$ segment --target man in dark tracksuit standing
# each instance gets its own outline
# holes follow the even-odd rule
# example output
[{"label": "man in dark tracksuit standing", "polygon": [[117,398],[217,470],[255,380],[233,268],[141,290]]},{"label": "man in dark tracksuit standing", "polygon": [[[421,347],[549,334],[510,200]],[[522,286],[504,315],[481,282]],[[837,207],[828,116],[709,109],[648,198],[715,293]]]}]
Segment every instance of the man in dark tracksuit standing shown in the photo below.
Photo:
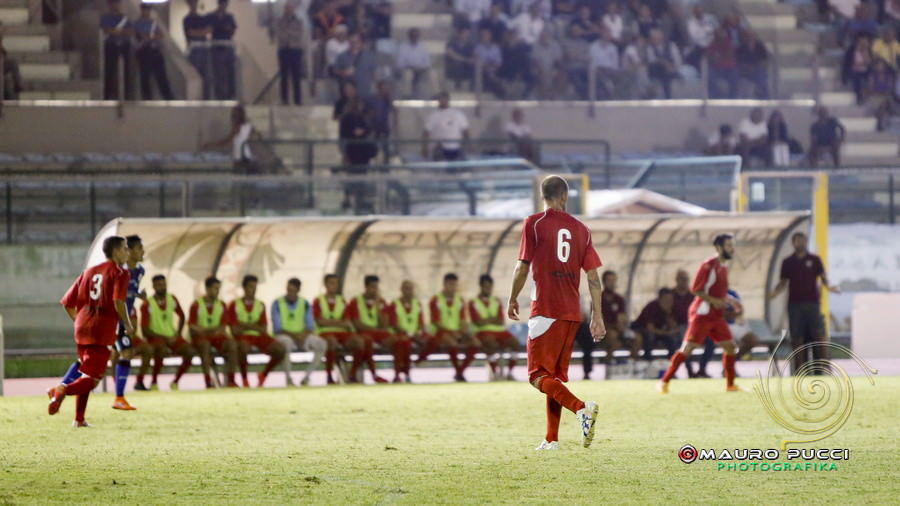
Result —
[{"label": "man in dark tracksuit standing", "polygon": [[137,42],[136,56],[140,79],[141,99],[146,100],[153,100],[151,85],[151,79],[155,79],[159,93],[163,100],[172,100],[173,96],[167,75],[164,56],[162,50],[162,32],[158,23],[152,16],[153,4],[141,3],[141,16],[134,24],[135,37]]},{"label": "man in dark tracksuit standing", "polygon": [[[834,293],[840,293],[839,287],[829,286],[825,271],[820,257],[807,251],[808,238],[805,234],[798,232],[791,237],[794,254],[784,259],[781,267],[780,280],[775,289],[769,294],[769,298],[776,297],[787,288],[788,292],[788,305],[789,327],[792,346],[795,350],[805,344],[826,341],[824,321],[820,306],[820,289],[818,281],[830,291]],[[795,355],[792,365],[792,373],[795,374],[809,360],[808,352]],[[824,346],[813,347],[813,359],[828,360],[828,355]]]},{"label": "man in dark tracksuit standing", "polygon": [[[104,87],[103,94],[104,100],[132,99],[131,80],[131,36],[133,32],[132,23],[122,11],[122,0],[108,0],[109,12],[100,17],[100,28],[104,35]],[[124,87],[123,94],[120,95],[119,84],[119,59],[124,74],[123,79]]]},{"label": "man in dark tracksuit standing", "polygon": [[211,47],[212,68],[214,93],[217,100],[233,100],[236,96],[236,55],[233,37],[237,27],[234,17],[227,12],[228,0],[218,0],[218,8],[208,16],[212,36]]}]

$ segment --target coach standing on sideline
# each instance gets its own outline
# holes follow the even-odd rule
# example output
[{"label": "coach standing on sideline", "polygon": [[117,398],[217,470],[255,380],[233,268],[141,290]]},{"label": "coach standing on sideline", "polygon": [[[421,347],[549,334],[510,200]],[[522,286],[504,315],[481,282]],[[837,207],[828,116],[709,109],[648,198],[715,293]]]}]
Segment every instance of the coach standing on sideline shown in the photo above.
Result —
[{"label": "coach standing on sideline", "polygon": [[[788,287],[788,306],[789,326],[792,346],[795,350],[804,344],[826,340],[823,317],[820,307],[820,291],[818,280],[833,293],[840,293],[839,287],[829,286],[821,258],[807,250],[808,239],[805,234],[798,232],[793,235],[791,241],[794,248],[794,254],[784,259],[781,268],[780,281],[774,290],[769,294],[769,298],[775,298]],[[791,369],[794,374],[808,361],[808,353],[802,353],[795,356]],[[813,359],[828,359],[824,347],[813,348]]]}]

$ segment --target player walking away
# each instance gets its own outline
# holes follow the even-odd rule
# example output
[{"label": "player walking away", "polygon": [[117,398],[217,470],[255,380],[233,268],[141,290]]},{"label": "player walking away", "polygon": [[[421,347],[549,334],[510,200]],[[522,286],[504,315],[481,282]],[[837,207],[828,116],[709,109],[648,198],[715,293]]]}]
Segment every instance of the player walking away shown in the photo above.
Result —
[{"label": "player walking away", "polygon": [[376,344],[391,352],[394,339],[390,327],[390,322],[386,301],[381,297],[379,289],[379,278],[375,275],[365,275],[364,280],[364,293],[351,300],[347,310],[347,318],[351,320],[358,336],[362,341],[362,347],[354,352],[352,364],[349,375],[349,382],[353,383],[358,381],[357,373],[363,362],[367,365],[376,383],[387,383],[387,380],[377,375],[374,359],[374,345]]},{"label": "player walking away", "polygon": [[[703,340],[707,336],[723,348],[723,364],[726,381],[726,391],[740,391],[739,387],[734,385],[735,369],[735,349],[730,330],[724,318],[724,310],[729,300],[727,295],[728,285],[726,261],[733,259],[735,249],[733,236],[729,234],[717,234],[712,242],[718,255],[710,258],[701,264],[694,278],[691,290],[696,297],[689,308],[688,325],[681,348],[673,355],[668,368],[657,386],[658,390],[664,394],[668,393],[668,383],[680,366],[695,348],[703,344]],[[735,307],[739,309],[740,303],[732,300]]]},{"label": "player walking away", "polygon": [[637,361],[642,344],[640,335],[626,335],[626,331],[629,327],[628,323],[626,302],[623,296],[616,292],[618,276],[614,271],[608,270],[602,274],[603,291],[602,296],[602,312],[607,333],[604,341],[606,354],[604,361],[608,364],[614,361],[614,350],[626,348],[630,351],[630,360]]},{"label": "player walking away", "polygon": [[320,336],[325,339],[328,345],[325,356],[325,365],[327,377],[327,384],[335,384],[332,372],[338,356],[338,351],[345,349],[352,352],[362,347],[361,340],[355,337],[352,323],[346,316],[346,302],[340,293],[340,280],[336,274],[327,274],[324,278],[323,282],[326,292],[318,297],[313,303],[313,313]]},{"label": "player walking away", "polygon": [[401,284],[401,297],[394,300],[389,309],[391,325],[394,330],[394,341],[393,345],[395,376],[393,382],[399,384],[402,380],[401,376],[405,374],[405,382],[411,383],[410,373],[412,348],[414,339],[426,344],[432,337],[427,335],[424,320],[424,312],[421,304],[415,294],[415,286],[411,280],[404,280]]},{"label": "player walking away", "polygon": [[601,341],[606,333],[603,321],[601,302],[602,283],[597,268],[603,265],[593,246],[590,233],[586,226],[565,211],[569,189],[565,180],[558,176],[549,176],[540,183],[546,211],[526,217],[522,229],[519,254],[508,303],[508,316],[515,321],[519,319],[518,296],[525,284],[530,269],[535,284],[528,323],[529,335],[527,347],[529,382],[546,396],[547,430],[545,438],[536,450],[559,450],[558,435],[562,406],[575,413],[582,435],[582,445],[587,448],[592,444],[599,409],[597,403],[592,401],[584,402],[569,391],[564,384],[568,379],[569,362],[576,332],[581,320],[579,293],[580,273],[582,269],[587,273],[592,307],[590,330],[595,341]]},{"label": "player walking away", "polygon": [[[454,273],[446,273],[443,279],[443,290],[432,298],[429,305],[431,322],[435,329],[434,337],[427,342],[417,358],[416,363],[420,363],[426,359],[428,355],[436,351],[443,345],[447,350],[450,361],[455,370],[455,380],[459,382],[465,382],[464,372],[478,350],[473,338],[467,334],[466,309],[464,301],[458,293],[458,276]],[[466,356],[461,364],[458,358],[458,352],[461,345],[467,346]]]},{"label": "player walking away", "polygon": [[[494,280],[490,275],[484,274],[479,278],[480,294],[469,302],[469,312],[475,337],[480,343],[488,357],[491,381],[503,379],[514,380],[513,371],[516,364],[516,355],[520,348],[518,340],[507,329],[505,323],[505,315],[502,304],[497,297],[493,295]],[[503,367],[498,364],[500,352],[505,352],[509,353],[508,370],[504,375]]]},{"label": "player walking away", "polygon": [[[826,341],[824,321],[820,306],[820,291],[819,280],[831,293],[841,293],[838,286],[830,286],[820,257],[808,251],[808,240],[805,234],[799,232],[792,235],[792,244],[794,248],[794,254],[784,259],[781,266],[780,281],[774,290],[769,294],[769,298],[775,298],[788,288],[788,307],[789,327],[792,345],[796,349],[808,343]],[[809,360],[808,353],[799,353],[795,356],[792,366],[794,375]],[[827,360],[827,347],[817,345],[813,350],[813,358],[817,360]]]},{"label": "player walking away", "polygon": [[259,388],[263,386],[268,374],[284,359],[286,351],[283,345],[268,335],[265,303],[255,298],[258,281],[256,275],[245,275],[242,281],[243,297],[232,301],[226,309],[226,320],[237,343],[239,363],[243,386],[250,387],[247,375],[247,355],[252,346],[270,356],[270,360],[257,376]]},{"label": "player walking away", "polygon": [[[170,352],[180,356],[182,361],[170,386],[170,390],[177,390],[180,379],[190,366],[192,358],[197,354],[193,346],[182,337],[185,323],[185,315],[176,297],[167,291],[167,283],[164,275],[159,274],[152,278],[154,293],[142,306],[141,319],[143,333],[153,350],[154,363],[152,373],[151,390],[157,389],[158,376],[162,368],[164,359]],[[176,325],[175,319],[176,315],[178,320]]]},{"label": "player walking away", "polygon": [[235,378],[235,372],[237,360],[237,345],[235,340],[228,335],[225,319],[225,304],[218,298],[222,282],[214,277],[209,277],[204,281],[205,295],[195,300],[190,307],[188,322],[191,339],[200,356],[206,388],[213,388],[215,385],[212,379],[212,348],[216,349],[225,359],[225,368],[228,387],[238,387]]},{"label": "player walking away", "polygon": [[301,281],[297,278],[292,278],[287,281],[286,294],[272,302],[271,311],[273,332],[275,339],[283,345],[288,352],[283,363],[288,387],[294,385],[290,374],[291,370],[290,352],[295,349],[313,352],[314,356],[308,365],[300,384],[304,386],[309,384],[310,376],[320,362],[327,348],[327,344],[324,339],[313,333],[315,329],[315,323],[312,312],[312,307],[307,300],[300,297]]},{"label": "player walking away", "polygon": [[120,267],[128,258],[128,249],[124,237],[115,236],[104,239],[102,250],[108,260],[102,264],[86,269],[72,285],[60,301],[74,323],[74,338],[77,348],[80,377],[68,384],[60,384],[48,390],[48,414],[56,415],[66,395],[77,395],[74,427],[89,427],[84,417],[90,393],[102,378],[111,352],[109,348],[116,340],[118,322],[122,322],[126,335],[133,336],[136,331],[127,310],[126,301],[129,278],[128,273]]}]

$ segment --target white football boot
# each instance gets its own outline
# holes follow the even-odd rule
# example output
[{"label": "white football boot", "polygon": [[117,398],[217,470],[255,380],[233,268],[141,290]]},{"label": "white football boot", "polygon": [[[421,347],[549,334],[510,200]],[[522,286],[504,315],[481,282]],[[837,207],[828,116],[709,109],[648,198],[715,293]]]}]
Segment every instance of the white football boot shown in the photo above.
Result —
[{"label": "white football boot", "polygon": [[549,442],[545,440],[534,450],[558,450],[560,449],[558,441]]},{"label": "white football boot", "polygon": [[594,438],[595,424],[599,411],[599,407],[597,403],[593,401],[587,401],[584,407],[575,414],[582,431],[582,445],[586,448],[590,447]]}]

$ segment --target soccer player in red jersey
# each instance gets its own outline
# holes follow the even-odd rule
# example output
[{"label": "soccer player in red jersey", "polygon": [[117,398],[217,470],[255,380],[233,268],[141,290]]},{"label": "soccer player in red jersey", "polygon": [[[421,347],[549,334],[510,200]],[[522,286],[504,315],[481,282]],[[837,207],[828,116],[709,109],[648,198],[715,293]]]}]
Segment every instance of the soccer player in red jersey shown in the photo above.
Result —
[{"label": "soccer player in red jersey", "polygon": [[270,359],[262,371],[257,374],[258,388],[263,386],[267,376],[285,357],[286,351],[283,345],[277,341],[268,334],[268,323],[264,303],[255,297],[258,282],[258,278],[254,275],[245,275],[242,281],[242,286],[244,293],[242,297],[231,302],[226,309],[226,320],[238,345],[239,366],[244,387],[249,387],[249,382],[247,376],[247,354],[252,346],[261,352],[269,355]]},{"label": "soccer player in red jersey", "polygon": [[[513,380],[513,370],[516,364],[516,355],[520,348],[519,342],[506,328],[505,313],[499,298],[493,295],[494,280],[489,274],[483,274],[479,280],[480,291],[478,296],[469,301],[469,313],[475,337],[480,343],[488,357],[488,361],[492,380],[506,379]],[[504,376],[503,367],[498,365],[499,355],[501,351],[509,352],[508,371]]]},{"label": "soccer player in red jersey", "polygon": [[597,403],[592,401],[584,402],[571,393],[563,383],[567,381],[570,356],[576,333],[581,321],[579,289],[581,269],[587,273],[592,309],[589,328],[595,342],[601,341],[606,332],[602,317],[601,298],[602,284],[598,270],[602,263],[593,245],[590,232],[585,225],[565,211],[569,189],[565,180],[558,176],[549,176],[541,182],[541,191],[546,210],[528,217],[524,221],[521,235],[519,257],[515,270],[508,305],[508,316],[515,321],[519,319],[518,296],[525,284],[530,269],[535,285],[532,297],[527,348],[529,382],[546,396],[547,430],[545,438],[536,450],[559,450],[558,433],[562,406],[575,413],[582,433],[582,445],[587,448],[593,441],[595,424],[599,409]]},{"label": "soccer player in red jersey", "polygon": [[351,300],[347,308],[346,317],[352,321],[358,337],[362,339],[362,348],[354,352],[352,365],[349,374],[349,383],[357,382],[357,372],[360,365],[365,361],[376,383],[387,383],[387,380],[379,376],[376,371],[374,359],[374,345],[377,344],[390,350],[390,346],[393,342],[393,334],[390,329],[386,302],[381,296],[379,290],[380,279],[375,275],[365,275],[364,280],[364,292]]},{"label": "soccer player in red jersey", "polygon": [[82,376],[67,385],[61,384],[48,390],[48,413],[52,415],[57,413],[66,395],[77,395],[74,427],[88,427],[84,417],[89,395],[103,376],[111,353],[109,347],[115,343],[117,335],[117,325],[121,320],[126,335],[133,336],[136,331],[127,310],[126,300],[130,276],[128,272],[120,267],[128,258],[128,250],[124,237],[115,236],[104,239],[103,251],[108,261],[85,270],[61,299],[61,303],[74,323],[74,337],[80,362],[79,371]]},{"label": "soccer player in red jersey", "polygon": [[689,308],[688,317],[688,324],[681,349],[672,356],[670,364],[657,386],[658,390],[664,394],[668,393],[668,383],[681,365],[697,346],[701,346],[707,336],[723,348],[723,363],[726,380],[726,391],[737,391],[741,389],[734,384],[735,370],[735,349],[730,331],[724,316],[726,303],[739,310],[740,302],[728,297],[727,261],[733,258],[735,250],[733,236],[729,234],[717,234],[712,242],[718,256],[709,258],[701,264],[694,278],[691,290],[695,297]]},{"label": "soccer player in red jersey", "polygon": [[189,310],[188,326],[191,338],[200,355],[206,387],[211,389],[214,385],[211,373],[212,363],[211,348],[215,348],[225,359],[227,387],[237,387],[235,379],[235,365],[237,361],[237,345],[234,339],[227,334],[227,326],[225,322],[225,303],[219,299],[221,283],[216,277],[208,277],[205,281],[205,295],[194,301]]},{"label": "soccer player in red jersey", "polygon": [[394,300],[389,309],[391,324],[395,332],[393,345],[395,365],[395,374],[394,383],[402,382],[401,375],[406,375],[406,383],[411,383],[410,371],[411,365],[411,353],[414,340],[421,342],[427,342],[432,338],[427,333],[424,321],[424,313],[422,305],[416,297],[414,283],[409,280],[404,280],[401,284],[401,297]]},{"label": "soccer player in red jersey", "polygon": [[143,305],[141,311],[141,325],[144,336],[153,348],[154,363],[152,371],[151,390],[157,389],[158,376],[162,368],[164,359],[169,352],[181,356],[182,362],[176,371],[174,379],[170,386],[170,390],[177,390],[180,379],[190,366],[192,358],[197,353],[194,348],[182,335],[185,322],[185,316],[178,300],[175,296],[167,291],[167,282],[164,275],[159,274],[152,277],[154,293]]},{"label": "soccer player in red jersey", "polygon": [[340,293],[340,280],[336,274],[327,274],[324,278],[323,282],[326,292],[318,297],[313,301],[313,314],[319,335],[328,342],[328,346],[325,356],[325,366],[327,378],[327,384],[335,384],[332,372],[338,357],[338,350],[342,348],[353,353],[362,348],[362,341],[354,335],[353,325],[346,315],[347,306],[343,297]]}]

